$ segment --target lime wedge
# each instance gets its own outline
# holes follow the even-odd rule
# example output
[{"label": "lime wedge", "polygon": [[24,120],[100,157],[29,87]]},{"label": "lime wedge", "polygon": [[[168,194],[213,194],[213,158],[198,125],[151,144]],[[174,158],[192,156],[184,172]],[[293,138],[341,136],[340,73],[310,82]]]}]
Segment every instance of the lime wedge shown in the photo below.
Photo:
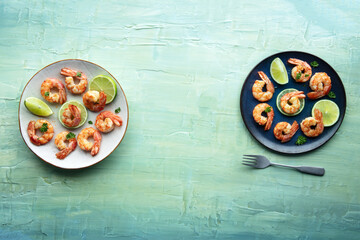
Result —
[{"label": "lime wedge", "polygon": [[53,112],[49,106],[46,103],[39,99],[34,97],[29,97],[25,99],[24,104],[27,109],[33,114],[39,116],[45,117],[49,116],[53,114]]},{"label": "lime wedge", "polygon": [[115,81],[111,78],[107,76],[103,75],[99,75],[95,77],[94,77],[91,82],[90,81],[89,88],[90,90],[103,91],[107,96],[106,104],[108,104],[112,102],[115,98],[117,93],[117,87]]},{"label": "lime wedge", "polygon": [[288,88],[290,89],[285,89],[281,92],[278,95],[276,100],[276,104],[279,111],[284,115],[289,116],[293,116],[297,115],[304,109],[305,105],[305,99],[299,99],[300,101],[300,107],[298,111],[293,114],[289,114],[283,111],[280,104],[281,97],[285,95],[287,93],[297,91],[299,90],[292,88]]},{"label": "lime wedge", "polygon": [[314,118],[314,111],[315,109],[319,109],[322,112],[323,116],[323,122],[325,127],[329,127],[333,125],[337,122],[339,118],[340,112],[339,108],[336,103],[330,100],[328,100],[324,99],[326,100],[321,100],[315,103],[312,109],[312,115]]},{"label": "lime wedge", "polygon": [[[75,129],[80,127],[86,122],[88,115],[87,111],[84,105],[77,101],[76,101],[72,100],[74,101],[69,101],[64,103],[59,110],[58,117],[58,119],[63,126],[70,129]],[[64,111],[68,106],[70,104],[77,106],[81,111],[81,120],[78,126],[74,127],[69,127],[64,124],[61,119],[61,117]]]},{"label": "lime wedge", "polygon": [[270,68],[270,72],[271,76],[274,80],[276,82],[281,85],[287,84],[289,80],[286,68],[284,64],[281,60],[281,59],[277,57],[271,63]]}]

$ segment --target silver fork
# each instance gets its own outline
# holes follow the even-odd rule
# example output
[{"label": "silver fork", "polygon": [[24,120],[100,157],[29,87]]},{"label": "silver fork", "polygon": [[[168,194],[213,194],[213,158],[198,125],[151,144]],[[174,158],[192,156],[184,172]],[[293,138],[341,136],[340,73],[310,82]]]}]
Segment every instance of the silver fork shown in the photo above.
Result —
[{"label": "silver fork", "polygon": [[259,155],[243,155],[243,160],[242,164],[252,167],[261,169],[266,168],[269,166],[275,166],[286,167],[295,169],[300,172],[319,176],[323,176],[325,172],[324,168],[317,167],[301,166],[292,166],[275,163],[271,163],[265,156]]}]

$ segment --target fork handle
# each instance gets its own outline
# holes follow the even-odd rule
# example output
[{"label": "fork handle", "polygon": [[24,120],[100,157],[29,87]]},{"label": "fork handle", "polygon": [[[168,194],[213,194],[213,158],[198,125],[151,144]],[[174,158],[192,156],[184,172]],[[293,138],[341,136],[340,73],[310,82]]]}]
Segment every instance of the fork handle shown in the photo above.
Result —
[{"label": "fork handle", "polygon": [[299,167],[295,167],[295,169],[303,173],[305,173],[314,175],[319,176],[323,176],[325,173],[325,169],[323,168],[317,167],[301,166],[297,166]]}]

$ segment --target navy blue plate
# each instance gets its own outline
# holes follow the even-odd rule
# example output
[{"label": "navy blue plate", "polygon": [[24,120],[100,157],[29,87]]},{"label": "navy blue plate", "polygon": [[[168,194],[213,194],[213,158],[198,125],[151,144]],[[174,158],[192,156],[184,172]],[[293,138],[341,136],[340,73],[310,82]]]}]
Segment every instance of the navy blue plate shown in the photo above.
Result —
[{"label": "navy blue plate", "polygon": [[[246,78],[241,91],[240,102],[240,107],[243,120],[248,130],[257,141],[266,147],[277,152],[288,154],[298,154],[308,152],[320,147],[333,137],[336,132],[339,128],[345,115],[346,107],[346,96],[344,87],[340,78],[334,69],[330,65],[320,58],[309,53],[294,51],[288,51],[275,54],[266,58],[254,67]],[[310,63],[316,60],[319,64],[318,68],[312,67],[312,74],[319,72],[325,72],[330,76],[332,83],[332,90],[336,95],[336,99],[331,99],[327,96],[321,98],[316,100],[311,100],[307,97],[305,101],[305,106],[301,113],[295,116],[286,116],[280,113],[276,106],[276,96],[283,90],[289,88],[294,88],[304,92],[306,94],[311,91],[309,85],[309,81],[305,83],[296,83],[291,76],[291,69],[295,66],[287,63],[289,58],[296,58]],[[340,110],[339,120],[332,127],[325,127],[324,132],[319,136],[315,138],[308,138],[306,143],[299,146],[295,144],[298,136],[303,135],[300,126],[299,129],[290,141],[286,143],[282,143],[274,137],[273,130],[275,126],[278,122],[285,121],[292,124],[295,119],[300,125],[301,121],[307,117],[311,116],[311,111],[315,103],[322,99],[329,99],[335,102],[338,106]],[[270,131],[264,131],[264,126],[260,126],[254,121],[252,113],[255,106],[260,103],[252,96],[252,87],[256,79],[261,79],[258,74],[257,71],[262,71],[270,78],[273,83],[275,88],[275,92],[271,100],[266,102],[273,107],[275,116]],[[270,63],[278,56],[285,64],[289,77],[289,82],[284,85],[277,84],[271,77],[270,70]]]}]

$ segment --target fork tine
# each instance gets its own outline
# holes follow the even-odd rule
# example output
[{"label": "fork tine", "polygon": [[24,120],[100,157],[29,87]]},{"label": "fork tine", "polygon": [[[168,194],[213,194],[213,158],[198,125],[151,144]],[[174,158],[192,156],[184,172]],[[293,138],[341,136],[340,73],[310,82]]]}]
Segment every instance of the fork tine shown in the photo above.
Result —
[{"label": "fork tine", "polygon": [[241,163],[246,163],[254,165],[256,165],[256,162],[252,161],[244,161]]},{"label": "fork tine", "polygon": [[242,156],[251,157],[258,157],[260,155],[244,155]]},{"label": "fork tine", "polygon": [[251,166],[249,167],[254,167],[254,165],[253,164],[241,163],[244,165]]},{"label": "fork tine", "polygon": [[256,161],[256,158],[247,157],[243,157],[243,159],[247,160],[251,160]]}]

